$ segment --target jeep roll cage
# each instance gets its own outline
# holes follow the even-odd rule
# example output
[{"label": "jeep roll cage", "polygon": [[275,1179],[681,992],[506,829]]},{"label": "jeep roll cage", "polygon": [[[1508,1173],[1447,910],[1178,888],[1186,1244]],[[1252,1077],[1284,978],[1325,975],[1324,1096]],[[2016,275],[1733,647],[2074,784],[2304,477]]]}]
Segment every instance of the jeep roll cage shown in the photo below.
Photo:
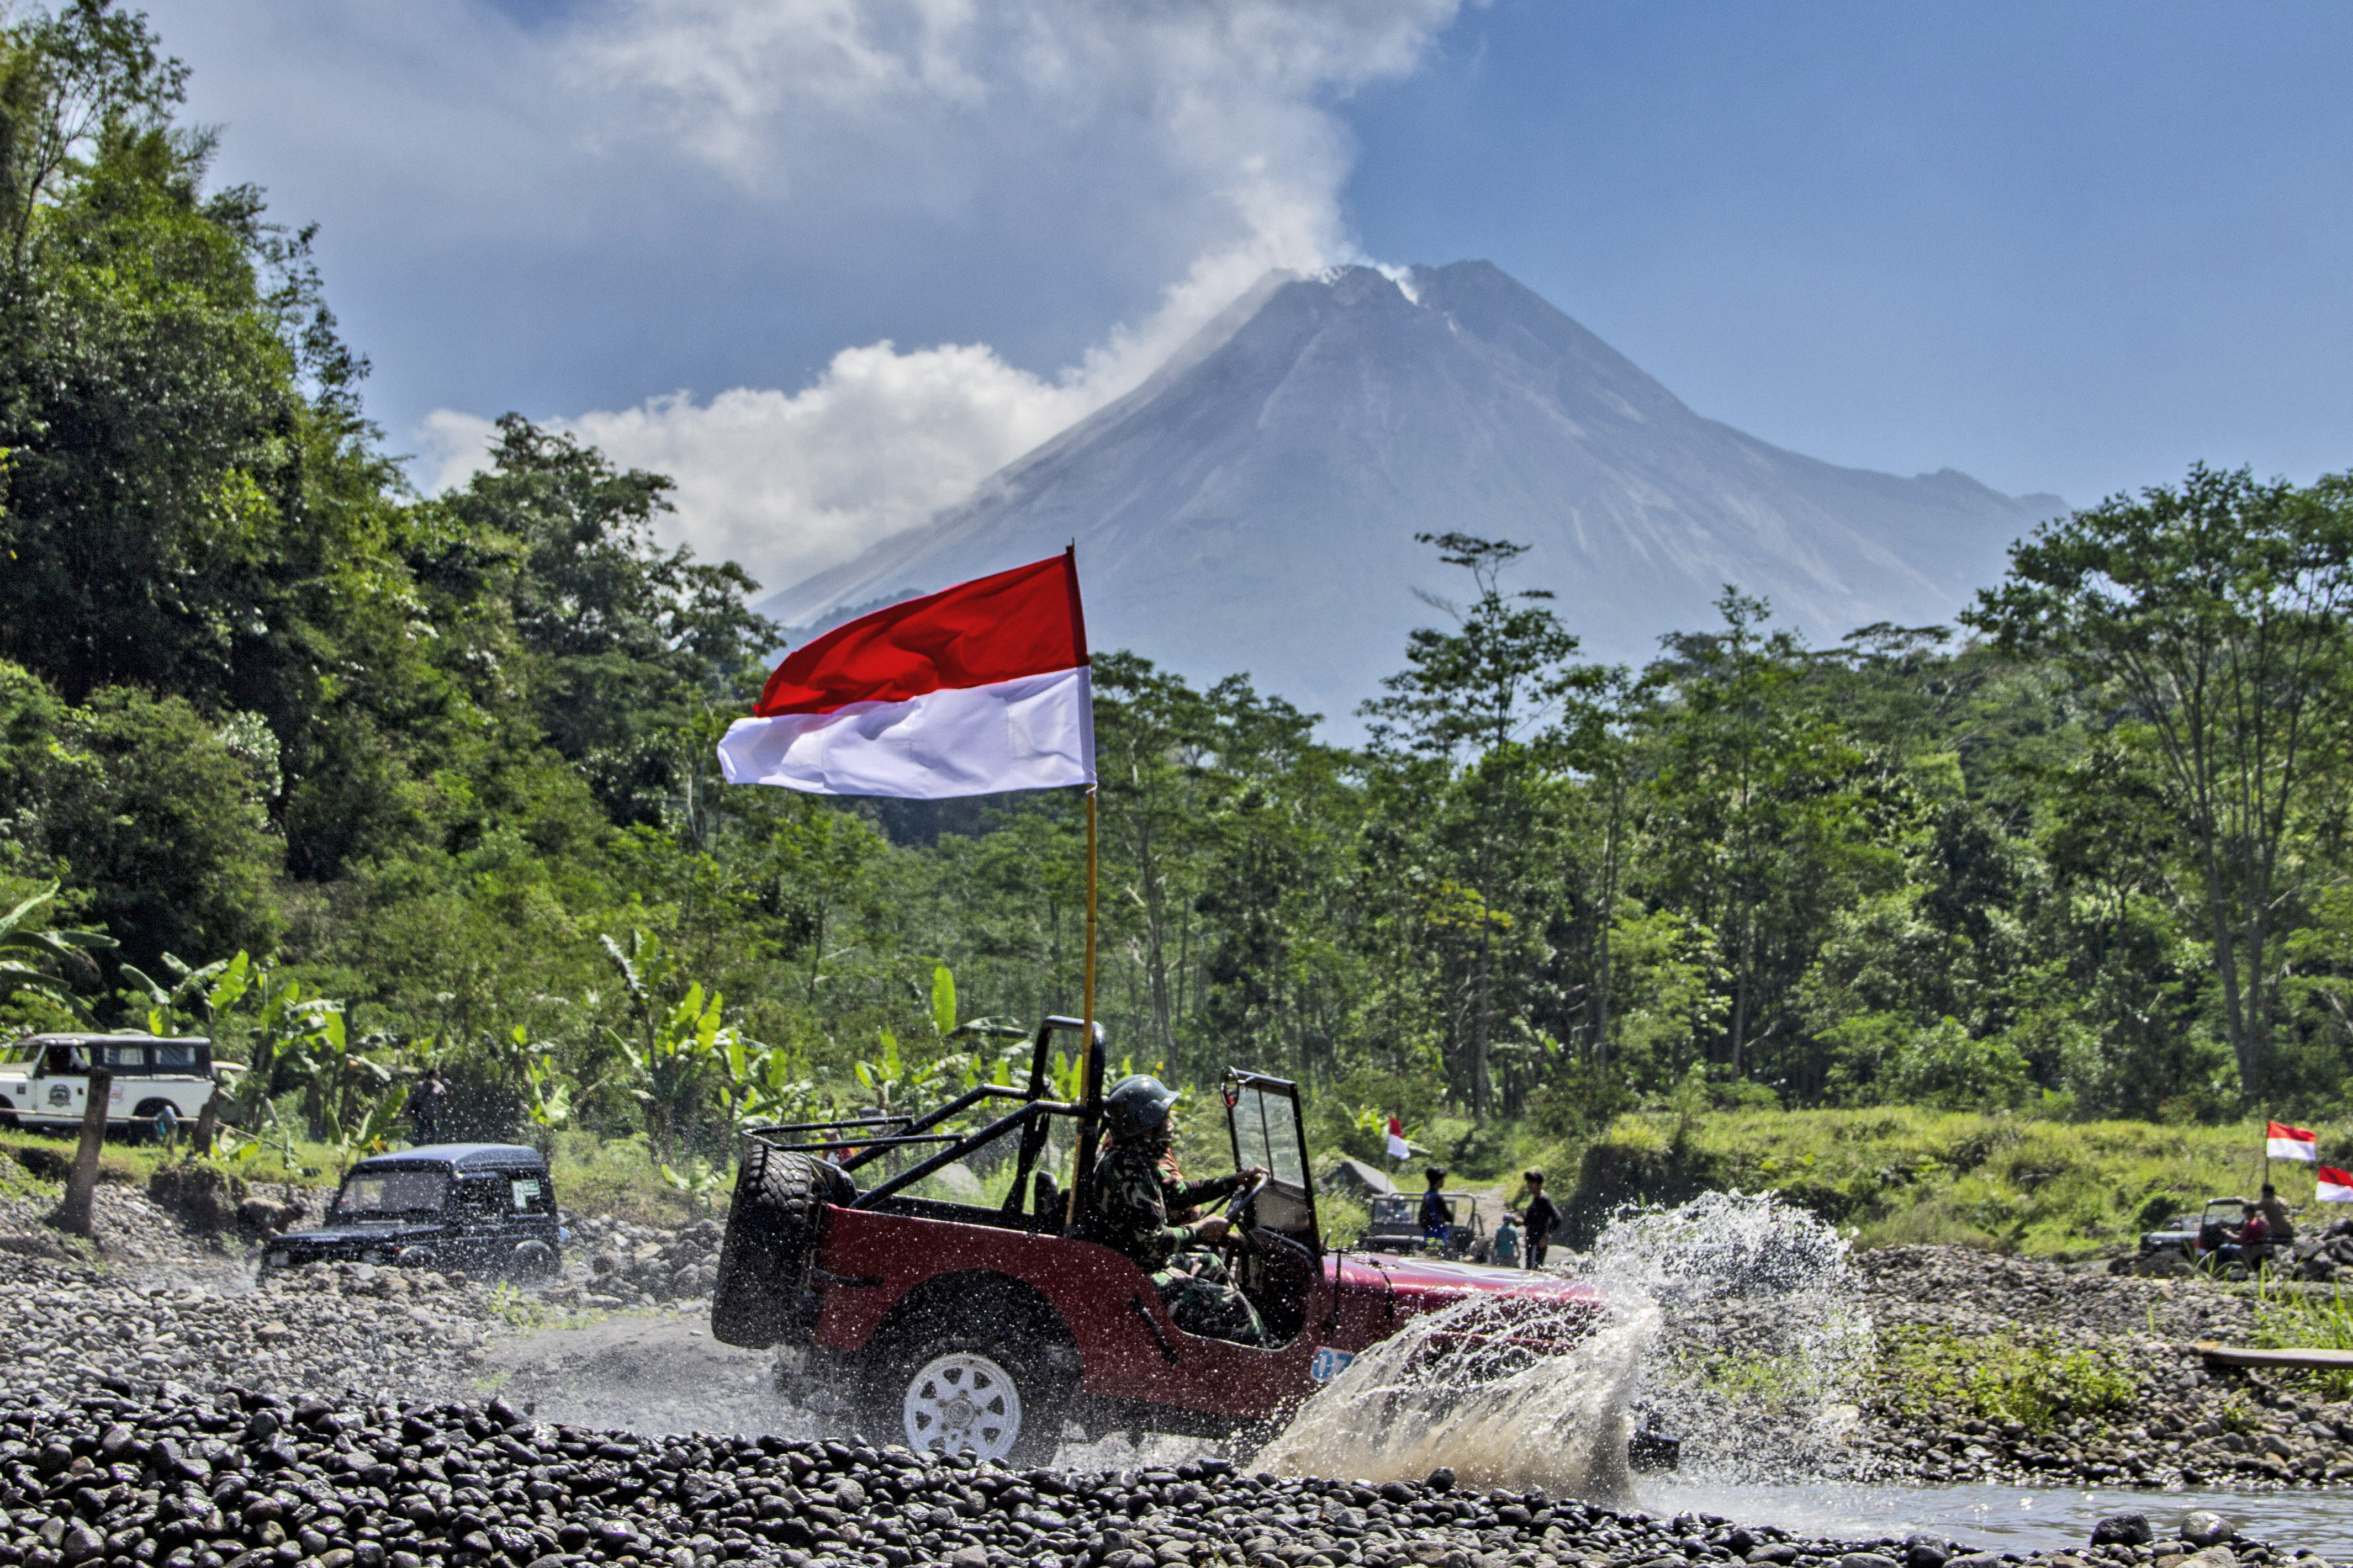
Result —
[{"label": "jeep roll cage", "polygon": [[[1081,1019],[1052,1015],[1042,1021],[1033,1040],[1027,1085],[981,1084],[922,1115],[870,1115],[751,1128],[743,1132],[744,1160],[764,1165],[770,1154],[798,1153],[826,1160],[846,1176],[899,1150],[931,1149],[936,1151],[870,1188],[841,1195],[841,1206],[988,1224],[1039,1234],[1083,1237],[1092,1206],[1093,1171],[1102,1125],[1104,1028],[1097,1023],[1083,1065],[1078,1102],[1050,1099],[1049,1065],[1054,1037],[1062,1033],[1085,1034]],[[1274,1174],[1263,1202],[1268,1226],[1314,1254],[1322,1251],[1294,1085],[1283,1080],[1233,1068],[1220,1089],[1236,1169],[1265,1164]],[[1018,1131],[1020,1139],[1007,1197],[993,1209],[900,1194],[926,1177]],[[1077,1122],[1078,1137],[1071,1188],[1066,1195],[1055,1190],[1051,1173],[1038,1168],[1054,1117]],[[969,1133],[938,1131],[952,1119],[991,1100],[1019,1101],[1015,1108]]]},{"label": "jeep roll cage", "polygon": [[[1101,1124],[1103,1027],[1094,1025],[1092,1049],[1084,1049],[1081,1101],[1069,1103],[1050,1098],[1050,1050],[1055,1036],[1066,1032],[1085,1036],[1086,1024],[1076,1018],[1054,1015],[1043,1020],[1035,1036],[1026,1087],[984,1083],[921,1115],[867,1116],[756,1127],[744,1131],[745,1157],[764,1163],[769,1153],[802,1153],[824,1159],[846,1174],[899,1150],[936,1147],[936,1152],[844,1203],[843,1207],[876,1210],[923,1179],[1017,1131],[1021,1133],[1013,1181],[991,1224],[1037,1232],[1063,1233],[1090,1210],[1092,1175]],[[1071,1191],[1060,1216],[1050,1213],[1051,1204],[1029,1203],[1052,1117],[1067,1117],[1079,1124],[1078,1155]],[[1019,1100],[1017,1108],[968,1133],[935,1131],[951,1119],[991,1100]],[[903,1198],[889,1205],[896,1212],[941,1211],[937,1216],[971,1220],[984,1213],[972,1205],[934,1204],[929,1199]]]}]

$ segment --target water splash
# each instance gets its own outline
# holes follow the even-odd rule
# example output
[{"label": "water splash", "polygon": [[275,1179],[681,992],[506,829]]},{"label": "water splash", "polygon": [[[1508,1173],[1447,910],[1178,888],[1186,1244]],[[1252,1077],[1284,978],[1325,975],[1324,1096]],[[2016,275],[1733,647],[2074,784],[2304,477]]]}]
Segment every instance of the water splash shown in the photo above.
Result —
[{"label": "water splash", "polygon": [[1629,1410],[1643,1352],[1658,1331],[1657,1309],[1642,1300],[1612,1302],[1594,1332],[1555,1349],[1529,1342],[1531,1303],[1509,1298],[1472,1298],[1420,1320],[1355,1358],[1256,1458],[1253,1468],[1281,1474],[1337,1476],[1371,1480],[1418,1479],[1444,1465],[1466,1486],[1614,1500],[1628,1495]]},{"label": "water splash", "polygon": [[1873,1356],[1873,1331],[1848,1261],[1850,1244],[1831,1226],[1772,1194],[1708,1194],[1678,1207],[1621,1210],[1578,1271],[1612,1299],[1638,1295],[1658,1308],[1662,1330],[1644,1355],[1631,1402],[1638,1423],[1682,1438],[1681,1471],[1685,1477],[1735,1484],[1849,1472],[1848,1442],[1861,1418],[1854,1398]]},{"label": "water splash", "polygon": [[1858,1413],[1848,1396],[1870,1352],[1870,1321],[1857,1309],[1843,1239],[1821,1221],[1773,1197],[1713,1194],[1674,1208],[1622,1210],[1575,1273],[1600,1288],[1607,1305],[1589,1333],[1571,1341],[1530,1340],[1528,1316],[1544,1309],[1522,1300],[1474,1297],[1415,1322],[1363,1353],[1310,1401],[1252,1463],[1261,1470],[1372,1479],[1417,1479],[1445,1465],[1465,1484],[1623,1502],[1630,1496],[1626,1442],[1638,1424],[1682,1438],[1684,1473],[1723,1481],[1764,1479],[1835,1468]]}]

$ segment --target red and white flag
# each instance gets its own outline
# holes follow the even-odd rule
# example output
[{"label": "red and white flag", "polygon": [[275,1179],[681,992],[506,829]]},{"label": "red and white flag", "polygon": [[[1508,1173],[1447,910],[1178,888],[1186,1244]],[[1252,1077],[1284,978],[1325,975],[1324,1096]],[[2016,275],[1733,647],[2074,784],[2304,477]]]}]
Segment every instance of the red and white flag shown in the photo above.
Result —
[{"label": "red and white flag", "polygon": [[2320,1165],[2316,1170],[2316,1199],[2321,1202],[2353,1203],[2353,1173]]},{"label": "red and white flag", "polygon": [[771,676],[751,717],[733,723],[717,748],[723,775],[729,783],[769,784],[821,794],[929,799],[1091,784],[1095,781],[1089,659],[1073,555],[1067,553],[876,611],[835,628],[792,652]]},{"label": "red and white flag", "polygon": [[2272,1121],[2267,1123],[2266,1146],[2267,1157],[2316,1163],[2316,1132]]},{"label": "red and white flag", "polygon": [[1393,1115],[1388,1120],[1387,1135],[1387,1152],[1390,1158],[1401,1160],[1409,1158],[1410,1152],[1400,1119]]}]

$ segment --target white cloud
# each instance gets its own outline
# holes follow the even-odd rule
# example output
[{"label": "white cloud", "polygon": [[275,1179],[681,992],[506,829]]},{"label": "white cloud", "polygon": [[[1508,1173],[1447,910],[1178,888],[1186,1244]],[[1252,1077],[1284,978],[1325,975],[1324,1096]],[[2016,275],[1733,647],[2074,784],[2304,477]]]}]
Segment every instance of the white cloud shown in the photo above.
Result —
[{"label": "white cloud", "polygon": [[[1078,162],[1070,187],[1104,207],[1095,225],[1173,223],[1162,300],[1145,320],[1113,328],[1075,363],[1039,376],[978,343],[898,350],[889,340],[843,351],[804,389],[655,395],[635,406],[553,418],[624,462],[676,477],[679,531],[702,557],[738,559],[771,588],[786,586],[954,503],[995,468],[1135,385],[1177,344],[1271,268],[1309,269],[1356,258],[1338,203],[1354,149],[1329,104],[1366,82],[1410,71],[1462,0],[1046,0],[983,5],[972,0],[629,0],[600,10],[553,47],[550,68],[607,107],[602,137],[661,136],[755,201],[839,203],[846,147],[876,201],[987,204],[1025,158]],[[442,408],[417,431],[432,489],[456,481],[479,462],[487,419]]]}]

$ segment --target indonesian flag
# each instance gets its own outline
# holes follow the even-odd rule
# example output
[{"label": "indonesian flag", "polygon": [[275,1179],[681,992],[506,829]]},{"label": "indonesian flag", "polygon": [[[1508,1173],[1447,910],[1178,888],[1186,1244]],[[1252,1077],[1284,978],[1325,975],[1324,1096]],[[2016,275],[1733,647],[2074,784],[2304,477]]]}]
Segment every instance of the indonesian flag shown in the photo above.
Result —
[{"label": "indonesian flag", "polygon": [[723,775],[729,783],[769,784],[821,794],[934,799],[1006,791],[1091,784],[1095,780],[1089,660],[1072,552],[881,609],[840,626],[792,652],[771,676],[751,717],[733,723],[717,748]]},{"label": "indonesian flag", "polygon": [[2316,1199],[2321,1202],[2353,1203],[2353,1173],[2318,1165],[2316,1169]]},{"label": "indonesian flag", "polygon": [[1401,1160],[1409,1158],[1409,1149],[1399,1117],[1392,1116],[1388,1120],[1387,1131],[1387,1153],[1391,1158]]},{"label": "indonesian flag", "polygon": [[2316,1132],[2272,1121],[2267,1123],[2266,1157],[2316,1163]]}]

